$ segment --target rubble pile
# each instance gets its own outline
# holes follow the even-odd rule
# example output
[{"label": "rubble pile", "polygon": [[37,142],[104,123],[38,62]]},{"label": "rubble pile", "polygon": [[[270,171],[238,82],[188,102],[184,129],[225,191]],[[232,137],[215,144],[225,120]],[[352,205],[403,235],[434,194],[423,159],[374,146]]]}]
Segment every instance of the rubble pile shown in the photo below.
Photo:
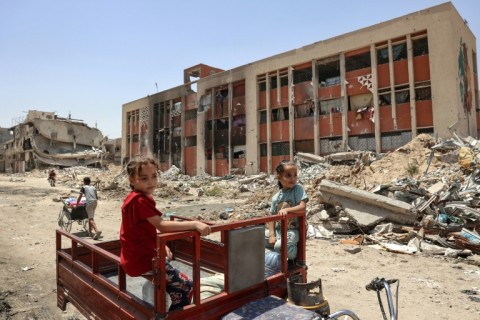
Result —
[{"label": "rubble pile", "polygon": [[[463,257],[473,254],[480,254],[480,157],[480,142],[470,137],[462,138],[454,134],[453,138],[443,141],[426,134],[420,134],[409,143],[389,153],[379,154],[369,151],[341,152],[324,157],[298,152],[294,158],[299,168],[299,180],[310,197],[307,206],[308,238],[323,238],[361,245],[370,244],[385,250],[407,253],[424,253]],[[161,182],[154,197],[175,200],[181,199],[198,200],[208,197],[234,201],[235,206],[227,212],[201,211],[195,218],[219,222],[241,220],[268,214],[272,196],[279,190],[275,176],[264,173],[250,176],[234,175],[223,177],[212,177],[206,174],[193,177],[182,175],[177,167],[173,166],[161,175]],[[69,186],[75,194],[82,185],[83,177],[89,175],[102,196],[122,200],[130,190],[125,170],[120,166],[108,165],[108,169],[73,167],[57,170],[57,182]],[[31,174],[46,177],[46,172],[35,171]]]},{"label": "rubble pile", "polygon": [[447,141],[435,141],[429,135],[420,135],[408,144],[368,164],[361,157],[352,165],[333,166],[314,181],[314,198],[316,203],[321,203],[307,213],[308,217],[310,238],[332,238],[339,234],[362,234],[349,242],[360,244],[374,244],[382,249],[396,252],[440,254],[456,257],[480,253],[480,209],[480,161],[478,141],[471,138],[463,139],[457,136]]}]

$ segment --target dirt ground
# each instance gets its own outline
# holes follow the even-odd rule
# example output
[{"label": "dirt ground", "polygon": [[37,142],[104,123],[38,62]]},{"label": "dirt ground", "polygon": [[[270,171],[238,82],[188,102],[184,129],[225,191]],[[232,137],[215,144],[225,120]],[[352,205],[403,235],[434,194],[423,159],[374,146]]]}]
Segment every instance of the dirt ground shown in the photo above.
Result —
[{"label": "dirt ground", "polygon": [[[353,254],[345,250],[355,246],[341,244],[336,241],[315,239],[307,241],[308,281],[322,279],[323,290],[332,311],[345,308],[353,310],[361,319],[382,319],[375,293],[365,291],[365,286],[373,277],[400,278],[399,297],[399,319],[480,319],[480,269],[478,265],[468,264],[463,261],[441,256],[410,255],[393,253],[362,246],[360,252]],[[55,231],[58,227],[57,216],[63,204],[56,201],[61,195],[78,194],[78,188],[60,184],[53,188],[48,185],[46,178],[38,175],[4,175],[0,176],[0,319],[67,319],[71,320],[86,319],[70,303],[64,313],[56,305],[55,252]],[[104,231],[99,241],[117,240],[119,234],[121,197],[106,197],[101,194],[96,216],[97,225]],[[231,199],[215,198],[202,198],[192,201],[197,195],[189,195],[187,200],[175,199],[175,206],[186,205],[206,206],[199,212],[191,212],[200,215],[208,211],[211,204],[231,203]],[[157,199],[157,206],[164,212],[172,209],[172,200]],[[73,225],[72,232],[85,236],[80,225]],[[234,205],[239,206],[242,200],[237,199]]]}]

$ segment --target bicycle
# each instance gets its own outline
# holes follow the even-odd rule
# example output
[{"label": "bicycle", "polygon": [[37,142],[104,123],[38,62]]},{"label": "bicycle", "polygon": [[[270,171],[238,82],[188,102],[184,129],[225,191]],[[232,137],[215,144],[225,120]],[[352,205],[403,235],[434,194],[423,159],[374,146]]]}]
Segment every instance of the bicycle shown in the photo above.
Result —
[{"label": "bicycle", "polygon": [[[366,285],[366,291],[376,291],[379,303],[382,314],[384,320],[387,320],[380,293],[384,288],[386,293],[390,316],[389,320],[398,320],[398,294],[399,280],[397,279],[385,280],[387,279],[375,277],[370,283]],[[322,320],[347,320],[351,319],[354,320],[361,320],[353,311],[346,309],[334,312],[326,317],[322,318]],[[391,290],[390,285],[396,283],[397,283],[395,297],[396,297],[395,306],[394,304]]]}]

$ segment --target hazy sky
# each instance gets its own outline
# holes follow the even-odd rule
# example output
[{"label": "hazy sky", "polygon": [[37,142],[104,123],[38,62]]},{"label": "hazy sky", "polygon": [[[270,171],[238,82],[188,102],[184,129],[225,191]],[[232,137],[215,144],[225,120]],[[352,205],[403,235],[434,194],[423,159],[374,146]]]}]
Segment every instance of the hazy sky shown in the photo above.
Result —
[{"label": "hazy sky", "polygon": [[[240,1],[192,0],[175,1],[161,0],[55,0],[0,0],[0,127],[10,127],[29,110],[54,111],[58,116],[84,120],[86,124],[97,127],[110,138],[121,137],[121,108],[123,104],[157,92],[165,90],[183,84],[183,69],[202,63],[226,70],[391,19],[446,2],[430,0],[401,0],[393,1],[365,0],[361,1],[283,0],[244,0]],[[451,1],[478,39],[480,35],[480,0],[455,0]]]}]

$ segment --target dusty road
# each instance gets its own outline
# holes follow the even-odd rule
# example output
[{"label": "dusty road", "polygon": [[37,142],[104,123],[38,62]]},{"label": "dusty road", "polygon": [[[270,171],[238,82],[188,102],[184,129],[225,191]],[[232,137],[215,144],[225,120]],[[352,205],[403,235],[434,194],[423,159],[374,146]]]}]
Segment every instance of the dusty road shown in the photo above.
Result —
[{"label": "dusty road", "polygon": [[[352,254],[344,250],[353,247],[336,241],[318,240],[307,240],[308,279],[312,281],[321,278],[323,283],[323,291],[329,302],[332,311],[345,308],[351,309],[363,319],[382,319],[375,294],[363,288],[373,277],[400,278],[399,319],[417,320],[438,319],[480,319],[480,268],[451,258],[400,254],[381,251],[368,247],[361,247],[361,252]],[[55,231],[58,227],[57,216],[62,207],[61,203],[53,200],[72,192],[71,188],[58,184],[54,189],[49,186],[46,179],[29,175],[24,176],[0,175],[0,319],[22,320],[27,319],[86,319],[73,307],[69,304],[65,313],[56,307],[55,258]],[[96,222],[103,231],[101,241],[117,239],[119,231],[121,199],[109,199],[101,198],[96,215]],[[172,203],[159,199],[157,203],[159,208],[171,207]],[[73,225],[72,232],[84,235],[80,225]],[[215,199],[215,203],[229,203],[224,199]]]}]

